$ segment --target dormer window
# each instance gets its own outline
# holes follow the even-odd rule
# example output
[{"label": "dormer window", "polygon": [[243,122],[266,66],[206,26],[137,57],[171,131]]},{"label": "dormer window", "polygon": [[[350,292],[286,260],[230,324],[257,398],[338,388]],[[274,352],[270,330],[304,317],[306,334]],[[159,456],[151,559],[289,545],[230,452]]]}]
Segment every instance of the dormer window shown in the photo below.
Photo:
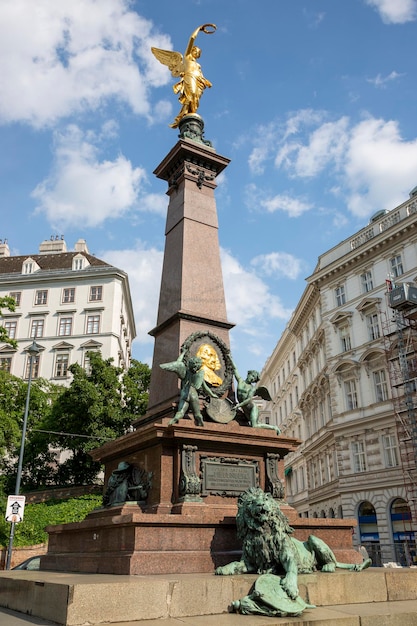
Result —
[{"label": "dormer window", "polygon": [[72,269],[75,270],[81,270],[85,268],[90,265],[88,261],[85,256],[81,254],[77,254],[77,255],[73,257],[72,265]]},{"label": "dormer window", "polygon": [[23,263],[22,268],[22,274],[26,274],[25,275],[34,273],[35,272],[40,269],[39,265],[37,264],[35,260],[31,258],[27,258]]}]

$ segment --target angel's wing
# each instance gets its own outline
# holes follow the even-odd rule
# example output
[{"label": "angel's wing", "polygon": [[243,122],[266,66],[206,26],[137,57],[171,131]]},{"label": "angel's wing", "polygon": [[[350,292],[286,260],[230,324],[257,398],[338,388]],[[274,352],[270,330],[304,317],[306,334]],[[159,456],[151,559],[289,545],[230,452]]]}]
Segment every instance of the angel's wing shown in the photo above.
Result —
[{"label": "angel's wing", "polygon": [[257,387],[254,395],[257,396],[261,397],[262,399],[267,401],[271,401],[272,399],[267,388],[263,386],[259,386],[261,387]]},{"label": "angel's wing", "polygon": [[179,77],[184,70],[183,65],[183,55],[179,52],[165,50],[153,47],[150,48],[155,57],[163,64],[167,66],[171,72],[173,77]]},{"label": "angel's wing", "polygon": [[182,381],[185,378],[186,374],[186,368],[185,364],[181,361],[176,361],[172,362],[160,364],[160,365],[162,369],[175,372]]}]

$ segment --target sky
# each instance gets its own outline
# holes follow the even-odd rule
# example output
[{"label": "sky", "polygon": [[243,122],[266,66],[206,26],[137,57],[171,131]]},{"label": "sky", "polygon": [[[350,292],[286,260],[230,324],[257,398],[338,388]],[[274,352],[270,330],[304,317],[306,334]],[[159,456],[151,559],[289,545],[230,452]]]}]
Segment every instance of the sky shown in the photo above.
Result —
[{"label": "sky", "polygon": [[213,23],[218,27],[214,35],[199,34],[196,43],[202,49],[201,67],[213,87],[204,91],[198,112],[205,121],[205,134],[218,153],[232,160],[217,180],[216,198],[228,320],[236,324],[230,334],[232,354],[240,370],[261,369],[273,350],[316,265],[318,256],[365,226],[375,212],[402,204],[417,184],[417,0],[180,0],[58,0],[0,0],[0,239],[7,238],[12,255],[37,253],[41,241],[62,234],[70,251],[79,238],[85,239],[91,253],[128,272],[137,327],[132,357],[151,364],[154,340],[148,334],[156,322],[168,200],[166,184],[152,173],[178,139],[178,131],[168,127],[181,108],[171,86],[177,81],[151,54],[151,46],[184,52],[190,35],[200,24]]}]

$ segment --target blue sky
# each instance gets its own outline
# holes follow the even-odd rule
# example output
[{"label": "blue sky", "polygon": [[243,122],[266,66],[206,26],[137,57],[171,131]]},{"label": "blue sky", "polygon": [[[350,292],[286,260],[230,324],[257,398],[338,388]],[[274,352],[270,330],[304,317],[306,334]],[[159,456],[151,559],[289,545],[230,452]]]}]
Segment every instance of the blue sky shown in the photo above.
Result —
[{"label": "blue sky", "polygon": [[0,7],[0,164],[1,238],[7,238],[12,254],[36,253],[41,240],[63,234],[70,250],[78,238],[85,238],[91,252],[129,272],[138,332],[133,357],[150,363],[154,344],[148,332],[155,324],[163,250],[167,201],[166,185],[151,174],[177,140],[177,132],[168,126],[179,110],[170,72],[151,55],[150,46],[184,51],[191,32],[201,23],[216,23],[215,35],[198,35],[203,73],[214,85],[202,96],[199,112],[205,120],[205,135],[231,163],[219,179],[216,193],[228,318],[237,325],[231,333],[232,352],[240,370],[263,368],[304,289],[305,279],[314,269],[319,255],[364,226],[376,211],[400,205],[417,184],[417,57],[416,52],[417,0],[183,0],[177,3],[170,0],[2,0]]}]

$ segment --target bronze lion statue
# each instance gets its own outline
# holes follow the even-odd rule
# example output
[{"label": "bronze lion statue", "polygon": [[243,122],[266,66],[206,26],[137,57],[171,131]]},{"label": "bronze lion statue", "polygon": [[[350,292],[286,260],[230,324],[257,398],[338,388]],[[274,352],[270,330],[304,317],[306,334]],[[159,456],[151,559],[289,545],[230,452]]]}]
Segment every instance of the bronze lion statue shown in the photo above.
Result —
[{"label": "bronze lion statue", "polygon": [[248,573],[263,573],[285,574],[281,581],[282,586],[289,598],[294,599],[298,597],[298,587],[297,578],[299,573],[309,573],[319,570],[326,572],[334,572],[336,568],[346,569],[352,571],[360,571],[372,565],[370,558],[359,564],[339,563],[332,551],[324,541],[312,535],[304,543],[291,536],[294,531],[287,518],[280,509],[279,503],[269,494],[258,488],[250,488],[239,496],[236,520],[238,537],[243,543],[242,559],[217,568],[215,572],[218,575],[228,575]]}]

